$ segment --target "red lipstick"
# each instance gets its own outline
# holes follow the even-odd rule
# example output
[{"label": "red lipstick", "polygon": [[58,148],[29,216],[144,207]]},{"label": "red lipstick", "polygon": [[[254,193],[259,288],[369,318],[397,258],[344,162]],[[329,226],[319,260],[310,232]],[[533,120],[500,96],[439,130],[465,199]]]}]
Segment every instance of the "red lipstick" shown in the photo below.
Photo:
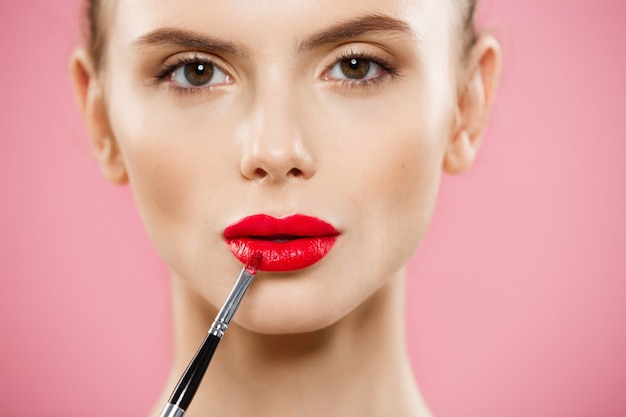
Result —
[{"label": "red lipstick", "polygon": [[242,263],[246,264],[255,256],[261,255],[263,260],[259,270],[279,272],[293,271],[309,267],[323,258],[332,248],[339,233],[332,225],[319,219],[299,214],[278,218],[262,214],[258,214],[244,218],[226,228],[223,235],[232,252]]}]

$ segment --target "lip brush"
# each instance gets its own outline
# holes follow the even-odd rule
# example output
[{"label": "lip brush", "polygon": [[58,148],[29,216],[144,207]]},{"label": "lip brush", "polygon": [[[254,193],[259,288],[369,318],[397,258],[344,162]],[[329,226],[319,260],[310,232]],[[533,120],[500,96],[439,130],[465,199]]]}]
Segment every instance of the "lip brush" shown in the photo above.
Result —
[{"label": "lip brush", "polygon": [[247,265],[243,268],[231,292],[216,317],[206,337],[185,371],[181,377],[168,402],[159,417],[182,417],[190,404],[198,388],[215,351],[225,332],[242,299],[262,262],[262,256],[258,254],[251,258]]}]

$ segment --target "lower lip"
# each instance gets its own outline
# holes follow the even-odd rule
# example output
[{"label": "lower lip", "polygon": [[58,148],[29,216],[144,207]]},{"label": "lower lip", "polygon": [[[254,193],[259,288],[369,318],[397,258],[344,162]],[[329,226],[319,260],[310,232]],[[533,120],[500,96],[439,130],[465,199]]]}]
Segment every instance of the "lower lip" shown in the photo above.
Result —
[{"label": "lower lip", "polygon": [[247,264],[255,253],[261,254],[263,260],[259,269],[264,271],[275,272],[283,272],[299,270],[309,267],[322,259],[332,248],[336,240],[337,236],[322,236],[320,237],[310,237],[300,238],[288,241],[276,241],[256,239],[246,237],[229,239],[227,242],[232,252],[240,262]]}]

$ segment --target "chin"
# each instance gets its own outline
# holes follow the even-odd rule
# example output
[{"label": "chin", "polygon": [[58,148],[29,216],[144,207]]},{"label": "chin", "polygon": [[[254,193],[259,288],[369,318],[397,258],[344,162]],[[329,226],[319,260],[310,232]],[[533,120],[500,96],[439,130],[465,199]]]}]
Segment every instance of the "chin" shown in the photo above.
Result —
[{"label": "chin", "polygon": [[276,335],[297,334],[314,332],[331,326],[350,314],[351,311],[359,305],[361,300],[352,299],[339,299],[331,296],[320,288],[309,288],[313,285],[297,286],[295,282],[286,282],[282,285],[273,283],[262,282],[263,277],[259,277],[259,281],[252,285],[248,294],[233,319],[235,323],[249,331],[261,334]]},{"label": "chin", "polygon": [[312,333],[329,327],[340,320],[343,316],[338,316],[332,317],[328,315],[321,317],[313,312],[306,314],[296,315],[286,312],[278,317],[274,315],[259,316],[258,314],[249,317],[247,314],[239,313],[233,320],[239,326],[251,332],[267,335],[282,335]]}]

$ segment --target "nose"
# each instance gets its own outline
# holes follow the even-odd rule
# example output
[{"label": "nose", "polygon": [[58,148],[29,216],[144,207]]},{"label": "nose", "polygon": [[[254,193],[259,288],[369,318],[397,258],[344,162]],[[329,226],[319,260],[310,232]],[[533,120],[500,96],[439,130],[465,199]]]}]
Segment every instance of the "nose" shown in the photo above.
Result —
[{"label": "nose", "polygon": [[261,181],[271,183],[281,183],[297,179],[308,179],[315,175],[315,162],[307,138],[305,112],[298,112],[297,98],[287,90],[282,95],[274,89],[264,96],[259,95],[250,109],[249,123],[245,123],[243,138],[243,151],[240,170],[244,177],[250,180]]}]

